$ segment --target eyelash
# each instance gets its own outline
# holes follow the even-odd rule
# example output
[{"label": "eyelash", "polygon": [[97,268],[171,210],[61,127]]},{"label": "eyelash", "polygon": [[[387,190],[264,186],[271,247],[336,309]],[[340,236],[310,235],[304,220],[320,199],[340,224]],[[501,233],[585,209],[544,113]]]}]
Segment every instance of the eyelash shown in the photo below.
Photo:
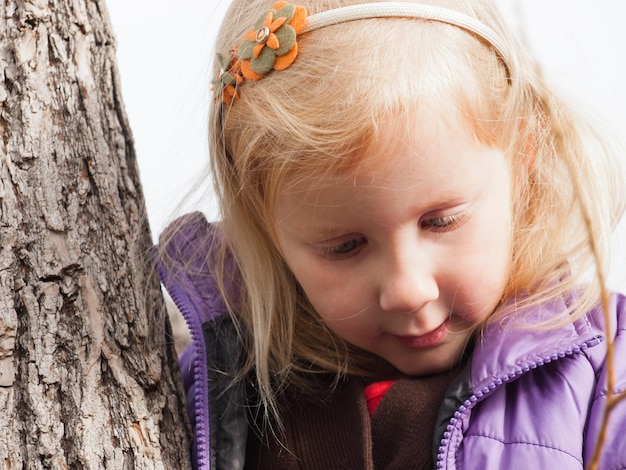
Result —
[{"label": "eyelash", "polygon": [[367,242],[363,236],[358,238],[354,238],[333,246],[323,247],[320,250],[323,256],[330,258],[346,258],[351,256],[355,254],[356,250],[361,246]]},{"label": "eyelash", "polygon": [[447,215],[449,216],[430,218],[425,220],[421,222],[421,227],[425,229],[433,230],[439,232],[445,232],[453,230],[459,226],[463,221],[465,217],[465,213],[459,213],[461,214]]}]

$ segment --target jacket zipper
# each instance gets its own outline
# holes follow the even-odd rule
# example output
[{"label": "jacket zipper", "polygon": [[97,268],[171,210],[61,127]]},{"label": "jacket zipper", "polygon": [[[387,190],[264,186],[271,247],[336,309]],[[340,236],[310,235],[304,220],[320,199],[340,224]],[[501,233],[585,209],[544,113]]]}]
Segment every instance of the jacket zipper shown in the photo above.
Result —
[{"label": "jacket zipper", "polygon": [[473,407],[504,384],[515,380],[522,375],[532,370],[559,359],[577,354],[603,341],[603,336],[596,336],[578,345],[575,345],[570,348],[557,351],[552,354],[527,363],[522,366],[518,367],[513,371],[497,377],[479,390],[474,393],[459,406],[450,420],[441,439],[437,457],[436,468],[441,469],[445,468],[446,464],[444,459],[448,452],[448,448],[450,444],[450,438],[455,428],[461,424],[463,416],[470,412]]},{"label": "jacket zipper", "polygon": [[180,292],[176,287],[169,285],[169,279],[160,263],[156,266],[159,275],[171,297],[184,318],[189,329],[192,340],[192,347],[194,348],[193,369],[194,399],[194,415],[196,419],[195,434],[197,468],[210,470],[210,428],[208,410],[209,393],[208,388],[208,365],[206,355],[206,346],[201,322],[198,315],[195,315],[187,309],[184,300],[188,300],[185,294]]}]

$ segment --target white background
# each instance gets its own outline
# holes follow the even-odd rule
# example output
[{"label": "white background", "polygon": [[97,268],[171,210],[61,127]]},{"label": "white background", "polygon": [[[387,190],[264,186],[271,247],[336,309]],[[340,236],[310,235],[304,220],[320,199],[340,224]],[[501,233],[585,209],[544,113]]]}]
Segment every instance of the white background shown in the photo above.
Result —
[{"label": "white background", "polygon": [[[228,4],[228,0],[108,0],[107,4],[116,37],[123,96],[134,135],[143,188],[154,239],[175,215],[196,208],[204,211],[210,219],[218,218],[215,204],[206,180],[200,178],[206,170],[207,155],[206,136],[208,104],[210,100],[211,63],[213,56],[213,38]],[[626,139],[626,3],[622,0],[497,0],[513,26],[539,60],[546,76],[587,106],[621,137]],[[626,292],[626,250],[616,251],[610,285]],[[192,198],[186,198],[189,191],[198,181],[203,189]],[[626,223],[621,224],[620,239],[626,238]]]}]

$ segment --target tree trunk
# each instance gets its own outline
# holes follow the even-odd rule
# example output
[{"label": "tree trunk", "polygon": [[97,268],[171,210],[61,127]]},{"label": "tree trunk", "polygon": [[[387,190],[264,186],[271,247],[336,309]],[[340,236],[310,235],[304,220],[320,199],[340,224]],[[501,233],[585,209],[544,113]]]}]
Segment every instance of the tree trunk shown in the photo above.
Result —
[{"label": "tree trunk", "polygon": [[2,0],[0,29],[0,469],[34,468],[187,468],[189,427],[169,325],[157,280],[149,265],[150,235],[129,127],[121,99],[113,33],[103,0]]}]

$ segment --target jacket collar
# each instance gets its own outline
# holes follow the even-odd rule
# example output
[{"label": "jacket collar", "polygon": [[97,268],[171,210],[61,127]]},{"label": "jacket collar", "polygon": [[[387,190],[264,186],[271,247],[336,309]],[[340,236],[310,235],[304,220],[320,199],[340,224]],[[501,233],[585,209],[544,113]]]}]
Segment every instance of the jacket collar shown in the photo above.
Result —
[{"label": "jacket collar", "polygon": [[575,321],[554,329],[547,329],[536,326],[562,312],[566,311],[575,299],[574,293],[568,298],[559,298],[548,301],[542,305],[529,307],[515,312],[516,306],[512,301],[499,316],[502,320],[491,321],[477,338],[473,355],[471,371],[471,385],[474,392],[487,384],[515,377],[531,369],[570,354],[579,352],[602,341],[602,330],[589,321],[589,316],[596,318],[598,312],[594,311]]}]

